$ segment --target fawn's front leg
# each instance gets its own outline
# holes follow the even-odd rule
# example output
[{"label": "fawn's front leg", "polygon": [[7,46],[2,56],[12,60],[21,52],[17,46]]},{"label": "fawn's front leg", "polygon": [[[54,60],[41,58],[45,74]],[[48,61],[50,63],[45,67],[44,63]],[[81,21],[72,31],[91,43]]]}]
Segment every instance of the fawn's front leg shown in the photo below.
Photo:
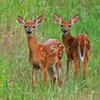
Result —
[{"label": "fawn's front leg", "polygon": [[68,57],[67,62],[67,67],[66,76],[66,80],[69,80],[69,72],[70,64],[69,66],[70,62],[70,59]]},{"label": "fawn's front leg", "polygon": [[73,54],[73,59],[75,67],[75,77],[78,78],[79,77],[80,67],[80,60],[78,55],[75,51]]},{"label": "fawn's front leg", "polygon": [[32,68],[32,86],[34,89],[37,83],[37,70],[35,65],[33,65]]},{"label": "fawn's front leg", "polygon": [[41,66],[43,79],[43,85],[45,86],[47,82],[47,68],[46,64],[42,64]]}]

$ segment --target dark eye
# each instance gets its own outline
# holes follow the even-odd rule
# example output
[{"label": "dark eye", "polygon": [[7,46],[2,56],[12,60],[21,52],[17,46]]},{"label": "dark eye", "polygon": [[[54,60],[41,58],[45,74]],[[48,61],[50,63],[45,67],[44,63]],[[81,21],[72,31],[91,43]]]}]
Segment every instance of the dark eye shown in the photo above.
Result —
[{"label": "dark eye", "polygon": [[63,25],[60,26],[63,27]]},{"label": "dark eye", "polygon": [[27,28],[27,26],[24,26],[24,28]]},{"label": "dark eye", "polygon": [[32,27],[35,28],[35,26]]},{"label": "dark eye", "polygon": [[69,26],[70,27],[71,27],[70,23]]}]

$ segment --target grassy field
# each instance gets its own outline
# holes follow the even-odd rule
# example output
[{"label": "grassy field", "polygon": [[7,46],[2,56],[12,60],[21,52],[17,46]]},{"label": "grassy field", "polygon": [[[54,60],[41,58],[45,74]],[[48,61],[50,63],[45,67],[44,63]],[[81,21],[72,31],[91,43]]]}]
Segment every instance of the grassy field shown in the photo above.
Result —
[{"label": "grassy field", "polygon": [[[100,100],[100,0],[0,0],[0,100]],[[72,65],[70,73],[70,80],[65,82],[63,86],[60,87],[56,86],[52,86],[50,82],[50,79],[48,79],[48,85],[45,87],[42,86],[41,81],[41,71],[39,71],[39,80],[36,88],[33,95],[33,92],[32,94],[31,79],[31,66],[28,61],[28,48],[25,34],[22,26],[18,24],[17,19],[19,15],[24,17],[26,19],[33,19],[38,16],[41,15],[45,16],[45,20],[37,29],[37,33],[40,42],[44,41],[49,38],[55,38],[60,40],[61,42],[61,32],[59,27],[55,22],[53,16],[55,12],[62,16],[62,18],[66,19],[70,19],[73,15],[78,15],[80,19],[78,23],[72,27],[72,28],[71,32],[73,36],[75,36],[79,33],[87,33],[90,39],[91,43],[91,50],[92,52],[89,57],[89,76],[87,80],[86,81],[83,79],[82,68],[81,66],[81,75],[79,79],[77,80],[74,79],[74,69],[73,65]],[[63,66],[62,71],[63,69],[64,77],[62,78],[65,78],[66,61],[66,57],[64,53],[63,58]]]}]

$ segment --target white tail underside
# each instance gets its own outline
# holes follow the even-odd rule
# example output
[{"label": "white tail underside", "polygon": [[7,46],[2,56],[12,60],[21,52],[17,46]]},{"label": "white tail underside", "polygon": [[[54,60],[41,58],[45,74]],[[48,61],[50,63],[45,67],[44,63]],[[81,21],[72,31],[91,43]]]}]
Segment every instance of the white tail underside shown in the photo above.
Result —
[{"label": "white tail underside", "polygon": [[84,61],[85,50],[85,46],[84,45],[83,56],[82,55],[81,50],[80,52],[80,47],[79,45],[78,50],[79,56],[82,62],[83,61]]}]

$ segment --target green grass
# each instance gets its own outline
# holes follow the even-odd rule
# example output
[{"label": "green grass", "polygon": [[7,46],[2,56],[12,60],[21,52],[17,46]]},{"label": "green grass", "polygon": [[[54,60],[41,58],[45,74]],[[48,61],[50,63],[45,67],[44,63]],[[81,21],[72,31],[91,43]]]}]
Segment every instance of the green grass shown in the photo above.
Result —
[{"label": "green grass", "polygon": [[[100,0],[0,0],[0,100],[99,100],[100,98],[100,65],[100,11]],[[64,85],[60,87],[56,86],[54,86],[50,83],[50,79],[48,79],[48,85],[45,87],[42,86],[42,82],[41,71],[39,71],[39,78],[37,86],[34,92],[34,94],[32,93],[31,78],[31,66],[28,61],[28,49],[26,37],[22,26],[17,23],[17,18],[19,15],[24,17],[26,19],[33,19],[39,15],[43,15],[45,18],[44,22],[37,28],[37,32],[39,37],[39,41],[43,41],[48,39],[49,38],[55,38],[60,40],[61,42],[61,32],[59,26],[55,23],[54,18],[54,13],[58,13],[62,18],[66,20],[70,20],[71,16],[78,15],[80,19],[78,23],[72,27],[71,33],[75,36],[79,33],[87,33],[90,39],[91,43],[91,48],[92,52],[89,58],[90,58],[89,63],[89,75],[88,79],[84,82],[82,71],[81,69],[81,73],[80,78],[77,80],[74,79],[74,69],[73,65],[72,65],[70,73],[70,80],[64,83]],[[62,69],[64,74],[63,78],[65,79],[66,59],[65,53],[63,56],[63,67]]]}]

